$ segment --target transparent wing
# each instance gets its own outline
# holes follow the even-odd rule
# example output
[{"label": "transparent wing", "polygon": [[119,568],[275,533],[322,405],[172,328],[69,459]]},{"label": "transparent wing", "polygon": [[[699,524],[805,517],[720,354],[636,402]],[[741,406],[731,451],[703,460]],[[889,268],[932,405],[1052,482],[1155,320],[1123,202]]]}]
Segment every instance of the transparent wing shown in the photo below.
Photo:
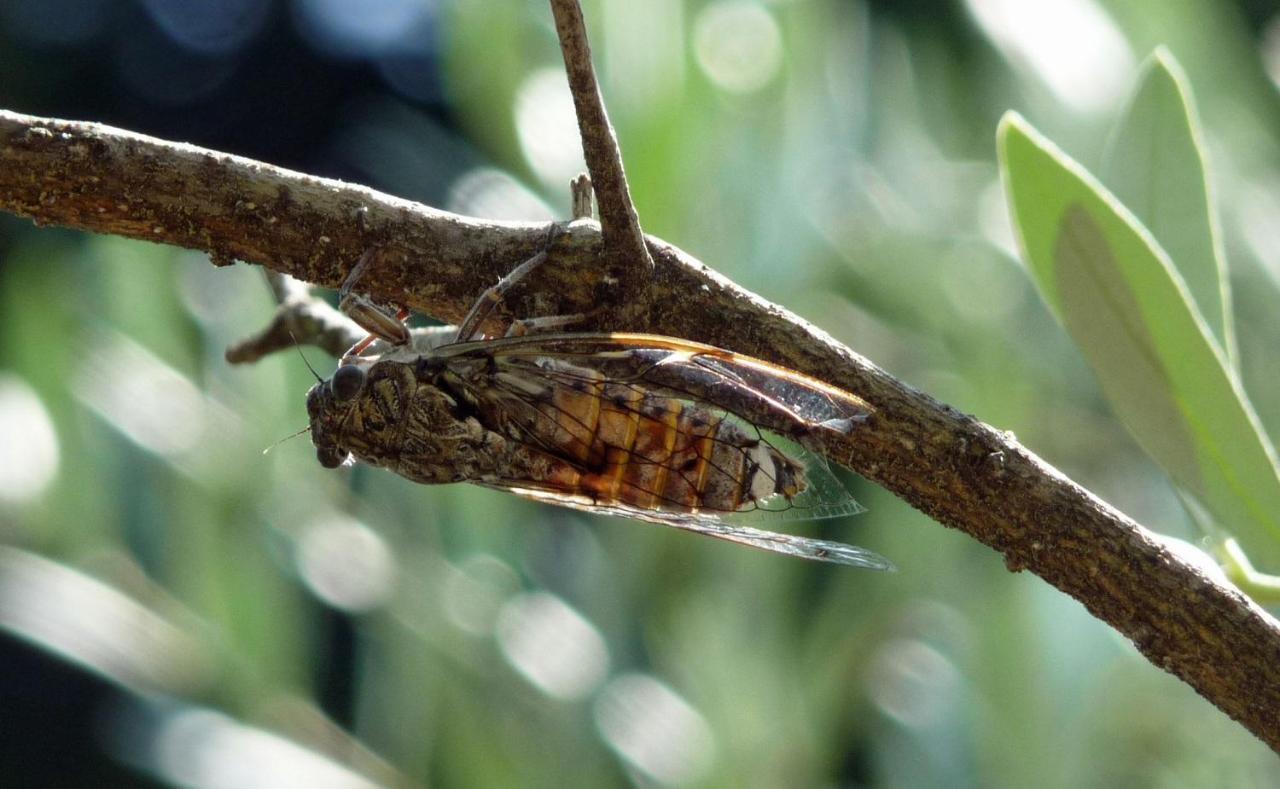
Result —
[{"label": "transparent wing", "polygon": [[599,504],[586,497],[567,494],[554,490],[539,489],[520,482],[504,483],[485,483],[485,486],[510,492],[532,500],[564,506],[592,513],[622,516],[692,532],[780,554],[812,560],[881,571],[896,571],[896,567],[887,559],[869,550],[842,543],[773,532],[724,522],[722,513],[674,513],[636,508],[620,504]]},{"label": "transparent wing", "polygon": [[792,520],[816,520],[856,515],[867,511],[837,477],[824,459],[789,441],[757,431],[760,440],[769,443],[803,464],[808,485],[806,489],[789,501],[779,496],[759,503],[756,509],[736,512],[734,517],[738,522],[758,524]]}]

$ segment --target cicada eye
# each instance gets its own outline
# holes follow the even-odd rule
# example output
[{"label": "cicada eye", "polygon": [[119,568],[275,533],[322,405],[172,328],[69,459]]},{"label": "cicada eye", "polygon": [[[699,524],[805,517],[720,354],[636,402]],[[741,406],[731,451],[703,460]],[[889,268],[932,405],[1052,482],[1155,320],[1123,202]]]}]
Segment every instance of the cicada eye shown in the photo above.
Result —
[{"label": "cicada eye", "polygon": [[364,384],[366,376],[365,371],[360,367],[354,364],[347,364],[339,367],[332,376],[330,383],[330,387],[335,399],[341,402],[347,401],[358,395]]}]

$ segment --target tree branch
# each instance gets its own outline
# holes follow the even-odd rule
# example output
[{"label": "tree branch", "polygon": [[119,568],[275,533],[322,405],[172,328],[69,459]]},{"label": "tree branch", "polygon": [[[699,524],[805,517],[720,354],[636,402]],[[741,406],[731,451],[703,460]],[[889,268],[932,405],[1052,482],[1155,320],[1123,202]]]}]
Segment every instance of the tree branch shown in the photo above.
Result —
[{"label": "tree branch", "polygon": [[290,347],[295,344],[311,344],[321,348],[333,356],[338,356],[362,338],[363,334],[355,323],[324,301],[312,296],[309,286],[284,274],[268,270],[268,279],[279,306],[272,319],[264,329],[227,348],[224,359],[231,364],[253,363],[268,355]]},{"label": "tree branch", "polygon": [[[1011,437],[909,387],[788,312],[738,287],[677,248],[650,237],[656,267],[650,288],[639,295],[647,308],[632,326],[602,326],[597,312],[584,329],[631,329],[684,337],[763,358],[820,378],[863,397],[876,410],[866,424],[822,448],[827,455],[894,493],[945,525],[958,528],[1002,553],[1011,570],[1027,569],[1081,601],[1093,614],[1126,635],[1155,665],[1180,677],[1271,746],[1280,751],[1280,625],[1239,591],[1208,576],[1164,548],[1156,537],[1050,467]],[[386,251],[361,286],[377,299],[401,303],[447,321],[457,321],[484,287],[540,249],[546,238],[546,225],[497,223],[448,214],[359,187],[282,170],[261,163],[92,124],[51,120],[0,112],[0,209],[49,223],[207,250],[218,265],[240,258],[324,287],[336,287],[363,251],[373,244]],[[600,276],[601,239],[590,223],[577,222],[558,238],[551,261],[512,294],[512,312],[521,315],[589,313],[610,290]]]},{"label": "tree branch", "polygon": [[625,290],[632,292],[653,273],[654,263],[645,243],[637,212],[631,198],[615,133],[610,123],[593,67],[590,48],[581,9],[577,0],[550,0],[578,121],[585,159],[596,194],[605,246],[619,275],[632,285]]},{"label": "tree branch", "polygon": [[[268,355],[303,344],[315,345],[335,357],[340,357],[368,333],[346,315],[312,293],[309,285],[279,272],[266,269],[269,284],[279,305],[267,327],[226,348],[225,359],[230,364],[245,364],[257,362]],[[434,348],[452,339],[457,329],[452,326],[416,328],[410,331],[410,343],[417,349]],[[379,339],[370,348],[370,355],[375,356],[387,350],[389,345]]]}]

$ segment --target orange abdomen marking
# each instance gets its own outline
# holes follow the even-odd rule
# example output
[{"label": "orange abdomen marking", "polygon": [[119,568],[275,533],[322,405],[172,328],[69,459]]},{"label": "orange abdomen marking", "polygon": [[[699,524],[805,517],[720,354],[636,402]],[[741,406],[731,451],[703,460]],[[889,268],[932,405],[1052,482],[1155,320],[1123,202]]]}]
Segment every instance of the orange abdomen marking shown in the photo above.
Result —
[{"label": "orange abdomen marking", "polygon": [[[623,504],[641,509],[681,511],[736,511],[775,494],[794,495],[798,489],[782,481],[794,482],[794,476],[780,473],[794,468],[794,463],[751,433],[709,409],[657,394],[641,387],[584,376],[574,387],[557,388],[542,411],[548,418],[542,422],[546,442],[557,447],[564,457],[583,467],[581,475],[572,475],[572,489],[566,492],[583,494],[602,504]],[[570,475],[559,475],[558,484],[568,483]]]}]

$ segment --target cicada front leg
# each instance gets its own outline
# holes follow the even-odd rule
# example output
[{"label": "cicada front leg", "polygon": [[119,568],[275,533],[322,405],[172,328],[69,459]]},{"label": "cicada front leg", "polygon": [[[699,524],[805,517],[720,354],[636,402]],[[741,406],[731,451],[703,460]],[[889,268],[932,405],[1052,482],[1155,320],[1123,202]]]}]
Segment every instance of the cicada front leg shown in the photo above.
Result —
[{"label": "cicada front leg", "polygon": [[368,333],[366,337],[352,346],[342,357],[344,363],[358,356],[379,339],[396,346],[408,344],[411,335],[405,323],[410,311],[400,306],[393,314],[391,308],[377,303],[366,295],[357,291],[356,286],[376,258],[374,248],[364,253],[345,279],[339,291],[339,308]]}]

